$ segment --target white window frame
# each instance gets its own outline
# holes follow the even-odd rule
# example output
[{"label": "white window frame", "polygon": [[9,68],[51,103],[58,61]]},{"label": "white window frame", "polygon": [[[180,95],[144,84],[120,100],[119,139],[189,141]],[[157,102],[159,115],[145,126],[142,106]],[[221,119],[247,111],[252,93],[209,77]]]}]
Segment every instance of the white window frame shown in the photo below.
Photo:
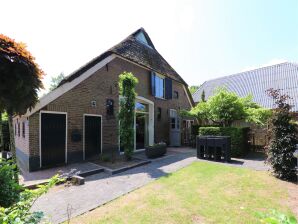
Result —
[{"label": "white window frame", "polygon": [[156,83],[156,79],[154,79],[155,84],[154,82],[155,93],[155,97],[161,99],[165,99],[165,76],[161,75],[157,73],[154,73],[156,77],[160,77],[158,78],[163,79],[163,97],[157,96],[156,97],[157,90]]}]

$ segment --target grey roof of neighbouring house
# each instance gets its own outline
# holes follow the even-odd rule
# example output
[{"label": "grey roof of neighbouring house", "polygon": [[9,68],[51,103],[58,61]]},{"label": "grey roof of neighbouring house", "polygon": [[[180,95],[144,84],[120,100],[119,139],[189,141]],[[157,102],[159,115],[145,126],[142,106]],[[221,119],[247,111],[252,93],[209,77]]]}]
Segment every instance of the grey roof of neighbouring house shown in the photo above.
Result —
[{"label": "grey roof of neighbouring house", "polygon": [[205,93],[205,99],[207,99],[214,94],[214,91],[219,87],[224,87],[230,91],[237,93],[241,98],[250,94],[253,96],[253,101],[264,107],[269,108],[274,108],[273,100],[267,96],[266,91],[271,88],[276,89],[280,89],[284,93],[288,94],[291,98],[290,103],[294,106],[292,111],[298,111],[298,64],[286,62],[253,70],[222,77],[204,82],[200,87],[193,95],[193,99],[195,103],[200,102],[203,90]]}]

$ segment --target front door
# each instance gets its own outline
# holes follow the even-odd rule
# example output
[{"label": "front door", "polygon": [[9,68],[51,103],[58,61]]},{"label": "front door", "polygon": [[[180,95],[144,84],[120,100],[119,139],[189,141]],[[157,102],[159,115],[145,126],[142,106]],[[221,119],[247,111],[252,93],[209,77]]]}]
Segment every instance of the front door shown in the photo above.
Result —
[{"label": "front door", "polygon": [[101,151],[101,121],[102,123],[101,118],[102,117],[98,116],[85,115],[84,118],[84,132],[85,130],[84,139],[84,144],[85,158],[87,159],[94,156],[99,155],[100,155]]},{"label": "front door", "polygon": [[173,146],[181,146],[181,139],[180,126],[180,122],[179,115],[178,115],[176,110],[172,109],[170,109],[170,145]]},{"label": "front door", "polygon": [[66,114],[41,113],[41,143],[41,166],[44,167],[53,166],[65,163],[66,137]]}]

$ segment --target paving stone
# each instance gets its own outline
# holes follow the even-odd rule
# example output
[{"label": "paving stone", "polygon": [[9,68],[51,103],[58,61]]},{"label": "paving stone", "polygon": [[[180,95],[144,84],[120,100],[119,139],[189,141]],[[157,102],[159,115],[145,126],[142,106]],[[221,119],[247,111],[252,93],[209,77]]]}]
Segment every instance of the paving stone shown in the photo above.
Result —
[{"label": "paving stone", "polygon": [[[162,159],[154,160],[149,164],[139,167],[114,175],[103,173],[96,174],[85,178],[85,184],[80,186],[72,186],[58,190],[52,190],[37,200],[32,209],[34,211],[44,211],[52,223],[59,223],[67,220],[68,216],[74,217],[89,211],[112,200],[136,189],[143,186],[156,179],[178,170],[190,164],[195,161],[201,161],[196,158],[196,151],[188,149],[186,150],[176,148],[175,150],[171,151],[171,156]],[[253,169],[265,169],[263,161],[255,160],[232,160],[235,162],[228,165],[252,168]]]}]

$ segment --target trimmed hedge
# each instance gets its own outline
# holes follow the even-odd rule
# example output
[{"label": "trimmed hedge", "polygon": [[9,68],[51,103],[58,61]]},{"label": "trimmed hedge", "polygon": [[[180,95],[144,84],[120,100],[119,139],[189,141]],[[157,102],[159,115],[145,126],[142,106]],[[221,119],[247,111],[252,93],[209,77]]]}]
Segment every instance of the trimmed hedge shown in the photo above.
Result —
[{"label": "trimmed hedge", "polygon": [[199,135],[204,135],[225,136],[230,136],[231,138],[231,156],[234,157],[240,157],[245,155],[248,151],[248,136],[249,128],[228,127],[200,127],[199,130]]}]

